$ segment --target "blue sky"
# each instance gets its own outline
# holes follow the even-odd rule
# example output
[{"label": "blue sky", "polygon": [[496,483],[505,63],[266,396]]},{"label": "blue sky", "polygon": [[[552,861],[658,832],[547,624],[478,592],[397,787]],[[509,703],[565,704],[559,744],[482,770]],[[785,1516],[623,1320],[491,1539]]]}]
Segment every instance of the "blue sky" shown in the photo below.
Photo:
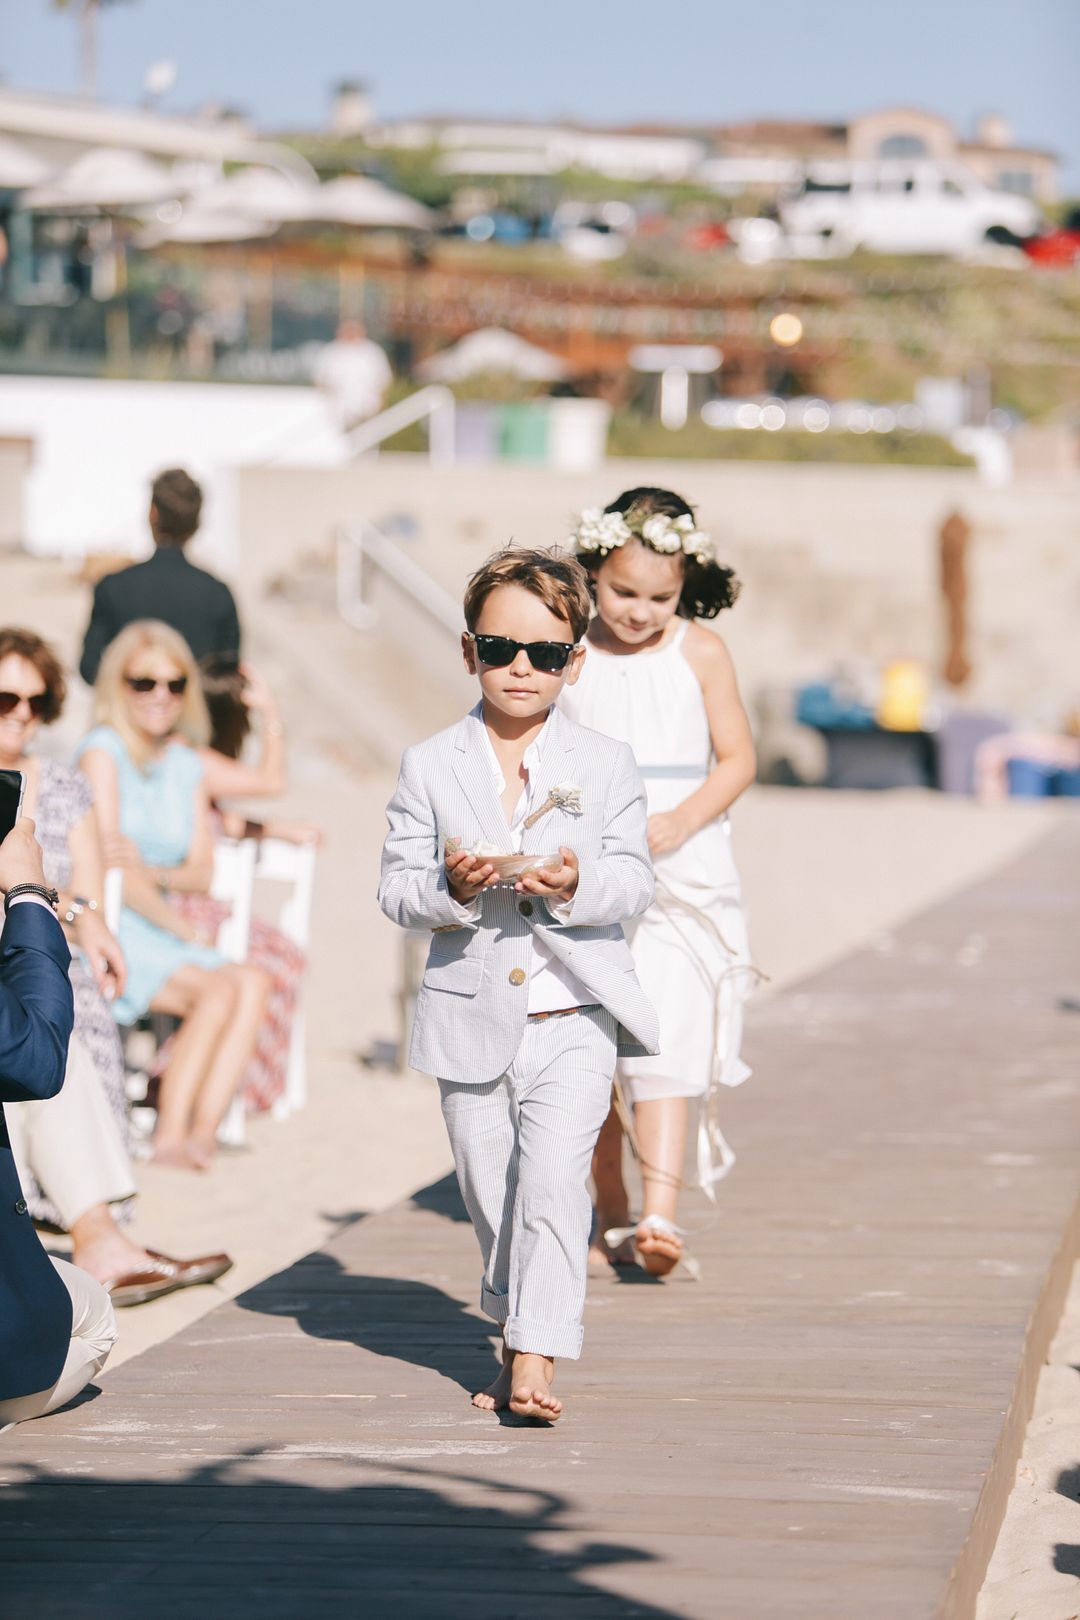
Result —
[{"label": "blue sky", "polygon": [[[183,111],[209,100],[238,104],[265,126],[318,126],[325,120],[330,85],[344,76],[369,80],[382,113],[455,111],[609,120],[705,118],[719,122],[756,116],[838,117],[884,104],[916,104],[945,114],[967,130],[980,111],[997,110],[1011,119],[1020,140],[1060,151],[1072,190],[1080,193],[1080,0],[820,0],[814,7],[801,0],[546,0],[529,8],[506,0],[173,0],[118,0],[107,7],[102,28],[101,85],[107,99],[136,102],[148,64],[168,56],[179,66],[176,87],[163,105]],[[44,0],[0,0],[0,73],[9,86],[71,92],[77,81],[76,22]]]}]

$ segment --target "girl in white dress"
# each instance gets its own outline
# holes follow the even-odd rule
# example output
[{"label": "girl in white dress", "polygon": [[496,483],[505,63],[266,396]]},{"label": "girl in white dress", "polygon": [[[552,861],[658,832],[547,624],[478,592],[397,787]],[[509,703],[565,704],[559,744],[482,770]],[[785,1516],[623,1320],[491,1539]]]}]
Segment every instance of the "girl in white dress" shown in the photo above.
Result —
[{"label": "girl in white dress", "polygon": [[722,640],[693,621],[712,618],[734,601],[739,587],[732,571],[719,565],[688,504],[672,491],[639,487],[626,492],[603,511],[585,511],[573,540],[574,550],[591,577],[597,610],[587,635],[588,654],[577,685],[565,689],[560,702],[574,720],[630,743],[645,781],[649,802],[649,840],[657,875],[657,900],[630,933],[639,980],[661,1015],[661,1055],[621,1061],[617,1076],[625,1102],[631,1107],[643,1179],[643,1215],[633,1228],[622,1170],[622,1129],[613,1107],[593,1159],[598,1210],[594,1258],[613,1265],[636,1259],[656,1276],[672,1271],[683,1255],[683,1234],[675,1224],[692,1099],[699,1105],[698,1182],[709,1197],[734,1160],[714,1117],[721,1088],[740,1084],[750,1073],[739,1057],[743,1004],[754,979],[726,811],[755,777],[754,748],[731,659]]}]

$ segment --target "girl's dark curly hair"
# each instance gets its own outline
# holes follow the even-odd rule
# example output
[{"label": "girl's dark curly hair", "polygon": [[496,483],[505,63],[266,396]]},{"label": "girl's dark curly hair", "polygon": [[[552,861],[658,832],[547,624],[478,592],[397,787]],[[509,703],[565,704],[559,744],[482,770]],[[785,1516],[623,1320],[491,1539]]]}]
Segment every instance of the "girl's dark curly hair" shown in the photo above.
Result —
[{"label": "girl's dark curly hair", "polygon": [[[683,554],[684,582],[677,610],[679,616],[689,619],[712,619],[735,602],[741,587],[733,570],[713,561],[703,563]],[[674,519],[683,516],[695,517],[692,507],[673,491],[652,487],[638,487],[623,492],[603,510],[610,513],[660,514]],[[593,581],[604,559],[586,554],[579,558]]]},{"label": "girl's dark curly hair", "polygon": [[200,680],[211,723],[210,747],[230,758],[238,759],[251,728],[251,714],[242,695],[247,682],[239,667],[236,654],[210,654],[200,662]]}]

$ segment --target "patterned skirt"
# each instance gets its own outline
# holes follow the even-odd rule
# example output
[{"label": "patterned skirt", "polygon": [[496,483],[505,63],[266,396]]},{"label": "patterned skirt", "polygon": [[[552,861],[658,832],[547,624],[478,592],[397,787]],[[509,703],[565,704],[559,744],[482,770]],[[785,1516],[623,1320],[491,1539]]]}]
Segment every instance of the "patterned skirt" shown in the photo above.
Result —
[{"label": "patterned skirt", "polygon": [[[293,1021],[306,964],[306,953],[279,930],[258,917],[252,917],[247,962],[262,969],[270,978],[270,990],[265,1015],[256,1042],[256,1047],[237,1090],[251,1110],[262,1111],[269,1109],[285,1090]],[[229,914],[228,906],[203,894],[172,894],[169,902],[194,926],[212,938]],[[152,1076],[161,1076],[167,1067],[172,1046],[171,1038],[160,1047],[150,1071]]]},{"label": "patterned skirt", "polygon": [[[125,1148],[129,1146],[130,1135],[123,1054],[120,1034],[110,1007],[102,995],[89,967],[79,954],[74,953],[70,969],[75,1011],[74,1031],[90,1055]],[[60,1226],[58,1212],[29,1172],[23,1192],[34,1221]],[[111,1207],[111,1213],[123,1226],[133,1217],[133,1199],[128,1199]]]}]

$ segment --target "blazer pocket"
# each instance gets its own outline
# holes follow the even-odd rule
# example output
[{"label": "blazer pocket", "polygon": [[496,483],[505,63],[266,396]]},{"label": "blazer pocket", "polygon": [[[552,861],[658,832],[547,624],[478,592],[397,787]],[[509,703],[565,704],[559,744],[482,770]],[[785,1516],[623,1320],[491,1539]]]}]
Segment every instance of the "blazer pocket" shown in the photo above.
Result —
[{"label": "blazer pocket", "polygon": [[437,955],[429,958],[423,975],[422,984],[426,988],[462,995],[474,995],[479,988],[483,973],[484,964],[481,958],[455,955],[449,956]]}]

